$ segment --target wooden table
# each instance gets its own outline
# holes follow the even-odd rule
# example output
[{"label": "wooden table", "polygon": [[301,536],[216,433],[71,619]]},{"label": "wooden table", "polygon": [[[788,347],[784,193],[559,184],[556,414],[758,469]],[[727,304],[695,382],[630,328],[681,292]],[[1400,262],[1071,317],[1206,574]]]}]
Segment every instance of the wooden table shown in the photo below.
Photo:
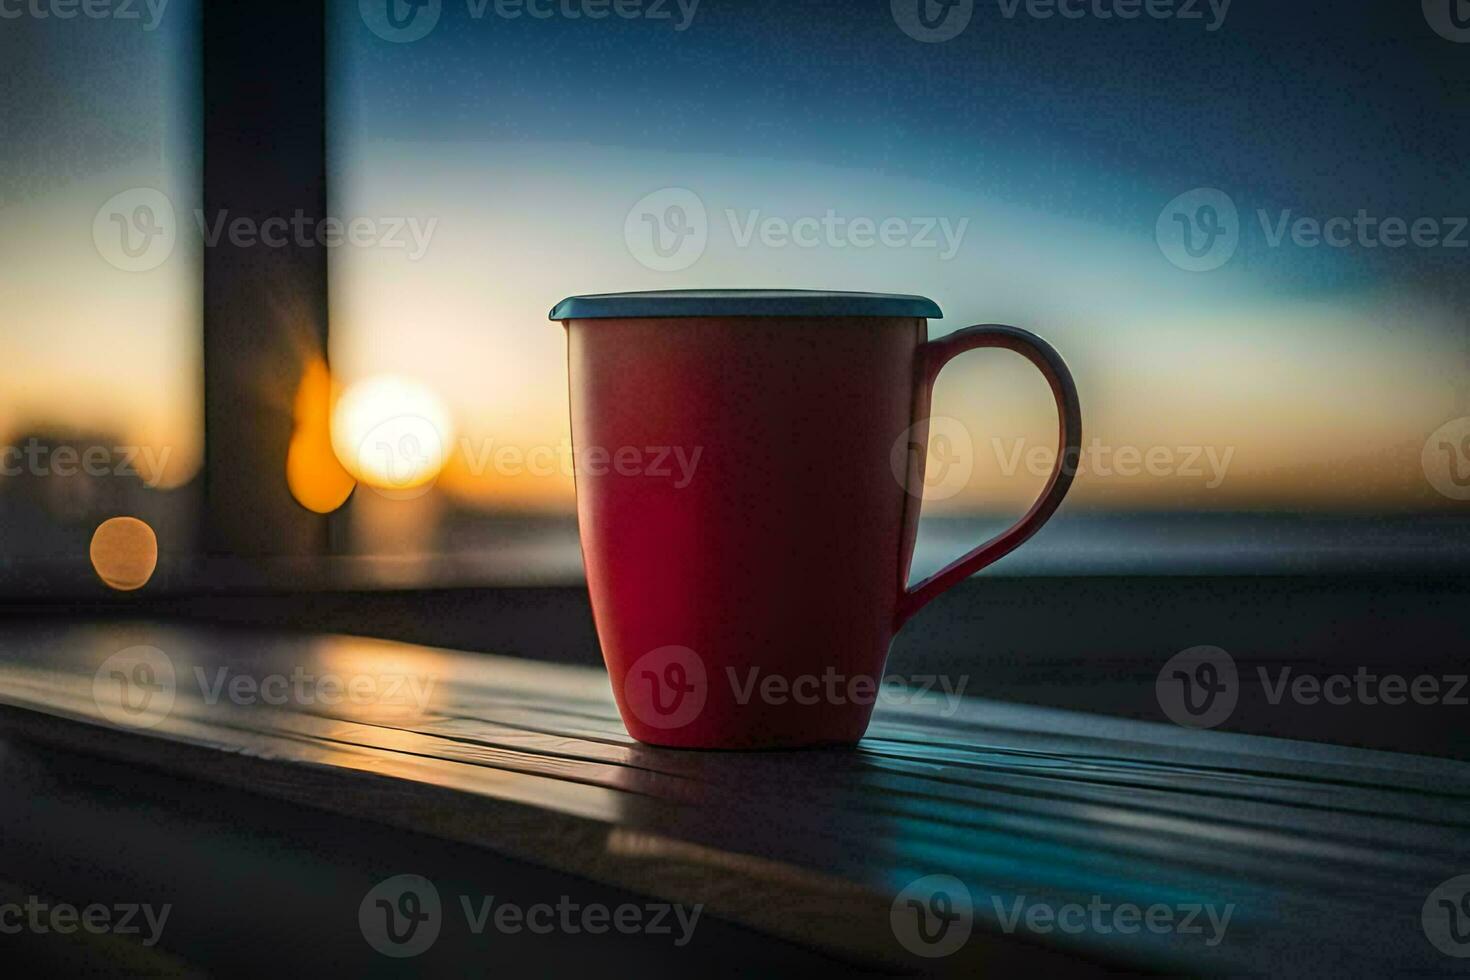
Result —
[{"label": "wooden table", "polygon": [[[9,626],[0,635],[0,721],[9,735],[458,842],[666,901],[704,905],[707,915],[874,968],[966,973],[988,966],[1381,974],[1409,969],[1451,973],[1470,964],[1443,954],[1427,938],[1420,918],[1431,889],[1470,868],[1470,766],[1456,761],[1181,728],[937,694],[882,702],[866,739],[854,749],[758,753],[679,752],[642,746],[625,735],[601,671],[333,635],[279,635],[144,623]],[[933,875],[958,879],[969,896],[974,931],[954,953],[931,959],[910,952],[918,910],[964,907],[934,903]],[[111,656],[141,646],[161,651],[174,675],[170,705],[161,674],[151,707],[129,715]],[[357,686],[358,697],[330,704],[334,681]]]}]

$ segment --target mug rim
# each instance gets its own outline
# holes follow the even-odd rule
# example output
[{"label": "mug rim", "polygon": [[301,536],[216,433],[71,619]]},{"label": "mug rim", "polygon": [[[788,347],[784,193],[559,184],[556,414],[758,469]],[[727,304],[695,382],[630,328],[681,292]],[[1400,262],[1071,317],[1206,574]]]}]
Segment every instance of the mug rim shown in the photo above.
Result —
[{"label": "mug rim", "polygon": [[932,299],[918,295],[795,289],[677,289],[577,295],[563,299],[550,310],[549,320],[754,317],[851,317],[939,319],[944,315]]}]

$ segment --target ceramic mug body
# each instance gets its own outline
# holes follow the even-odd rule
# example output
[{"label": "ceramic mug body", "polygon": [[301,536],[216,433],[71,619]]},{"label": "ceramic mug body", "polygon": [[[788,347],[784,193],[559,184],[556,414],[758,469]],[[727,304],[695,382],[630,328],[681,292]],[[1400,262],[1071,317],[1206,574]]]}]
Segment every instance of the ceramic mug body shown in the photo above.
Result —
[{"label": "ceramic mug body", "polygon": [[867,726],[875,692],[839,698],[813,684],[874,685],[883,672],[919,511],[890,465],[890,451],[915,419],[914,353],[924,338],[924,322],[913,318],[731,318],[569,320],[570,390],[579,522],[593,611],[613,688],[630,734],[642,741],[663,745],[745,747],[856,741]]},{"label": "ceramic mug body", "polygon": [[[963,348],[1007,345],[1042,366],[1061,402],[1071,378],[1057,379],[1051,348],[1015,328],[974,328],[929,344],[925,317],[873,315],[559,316],[567,326],[574,465],[580,534],[597,631],[621,715],[631,735],[646,743],[689,748],[751,748],[856,742],[869,723],[892,638],[905,619],[940,591],[1019,544],[1054,510],[1071,478],[1057,470],[1043,498],[1019,525],[910,591],[905,588],[919,516],[931,383],[941,364]],[[1079,428],[1063,406],[1062,443],[1070,446],[1080,438]]]}]

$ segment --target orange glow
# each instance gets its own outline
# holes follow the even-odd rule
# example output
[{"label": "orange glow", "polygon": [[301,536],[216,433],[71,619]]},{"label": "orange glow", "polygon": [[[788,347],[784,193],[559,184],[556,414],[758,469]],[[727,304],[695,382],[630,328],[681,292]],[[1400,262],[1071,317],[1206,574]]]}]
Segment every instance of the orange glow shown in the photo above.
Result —
[{"label": "orange glow", "polygon": [[87,236],[73,233],[79,222],[92,222],[98,205],[126,187],[157,187],[175,202],[191,201],[198,179],[188,173],[187,154],[168,154],[181,169],[144,157],[26,199],[6,201],[7,227],[27,227],[29,234],[0,236],[0,267],[5,269],[2,311],[7,350],[0,371],[0,420],[8,429],[80,432],[139,453],[139,467],[153,489],[179,488],[197,477],[203,462],[202,389],[198,236],[181,235],[170,261],[146,273],[129,272],[107,263]]},{"label": "orange glow", "polygon": [[147,523],[132,517],[116,517],[103,522],[95,531],[90,544],[90,560],[99,578],[111,588],[121,591],[131,591],[141,588],[149,581],[156,567],[158,555],[157,539],[153,530]]},{"label": "orange glow", "polygon": [[332,449],[330,430],[332,387],[331,379],[324,359],[316,357],[308,362],[295,398],[293,411],[294,427],[287,454],[286,475],[288,486],[295,500],[304,507],[316,513],[330,513],[343,505],[356,487],[356,481],[342,466]]},{"label": "orange glow", "polygon": [[[457,443],[446,464],[438,485],[456,502],[471,508],[537,513],[563,514],[575,512],[575,493],[570,461],[565,457],[570,451],[570,443],[530,443],[530,450],[518,443],[509,443],[509,456],[497,456],[502,445],[488,438],[482,440],[465,437]],[[526,454],[544,447],[549,451],[535,458],[554,461],[544,465],[527,462]]]}]

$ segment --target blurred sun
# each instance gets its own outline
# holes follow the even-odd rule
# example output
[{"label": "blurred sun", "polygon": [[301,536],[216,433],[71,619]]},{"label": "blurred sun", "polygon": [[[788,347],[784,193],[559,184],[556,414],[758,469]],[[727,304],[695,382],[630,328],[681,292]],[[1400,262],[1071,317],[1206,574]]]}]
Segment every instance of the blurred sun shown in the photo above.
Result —
[{"label": "blurred sun", "polygon": [[451,450],[454,431],[449,410],[440,395],[418,381],[396,376],[384,375],[364,379],[348,386],[337,400],[331,419],[331,444],[336,457],[352,476],[371,487],[387,491],[408,491],[429,486],[440,473]]}]

